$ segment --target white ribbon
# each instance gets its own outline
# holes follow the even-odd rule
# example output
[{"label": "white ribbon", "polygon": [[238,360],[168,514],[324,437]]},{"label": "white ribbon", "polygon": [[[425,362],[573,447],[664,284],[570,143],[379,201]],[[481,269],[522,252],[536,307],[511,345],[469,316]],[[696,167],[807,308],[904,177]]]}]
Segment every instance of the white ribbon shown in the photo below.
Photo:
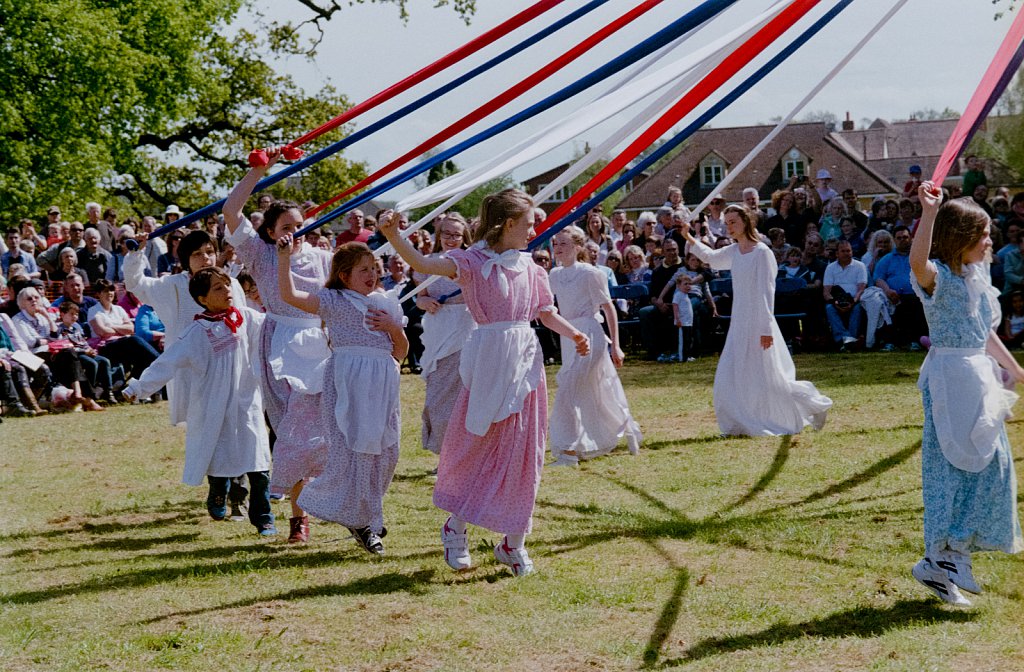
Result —
[{"label": "white ribbon", "polygon": [[[483,264],[481,268],[481,275],[485,280],[489,278],[492,271],[499,267],[511,270],[519,268],[522,257],[522,253],[515,249],[507,250],[499,255],[486,247],[478,248],[489,257]],[[504,273],[498,271],[497,275],[499,287],[503,297],[508,298],[510,287],[507,279]]]}]

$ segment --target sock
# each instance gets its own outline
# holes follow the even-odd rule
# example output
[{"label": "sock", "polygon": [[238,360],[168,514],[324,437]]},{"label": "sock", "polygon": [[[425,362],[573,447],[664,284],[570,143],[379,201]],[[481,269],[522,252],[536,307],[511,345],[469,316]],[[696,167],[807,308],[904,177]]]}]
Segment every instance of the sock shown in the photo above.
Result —
[{"label": "sock", "polygon": [[521,534],[518,535],[508,534],[505,537],[505,541],[508,547],[514,550],[520,550],[524,548],[525,542],[525,535]]},{"label": "sock", "polygon": [[448,520],[447,524],[449,529],[458,534],[466,533],[467,523],[453,515],[451,515]]}]

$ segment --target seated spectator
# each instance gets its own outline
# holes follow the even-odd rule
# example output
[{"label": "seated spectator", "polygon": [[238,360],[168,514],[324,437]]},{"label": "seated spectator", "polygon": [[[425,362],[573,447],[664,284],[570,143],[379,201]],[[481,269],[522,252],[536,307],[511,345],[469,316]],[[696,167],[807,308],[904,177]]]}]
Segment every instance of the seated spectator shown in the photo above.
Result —
[{"label": "seated spectator", "polygon": [[679,255],[679,245],[673,240],[669,239],[664,242],[662,249],[664,256],[662,263],[653,270],[649,283],[650,305],[641,308],[638,315],[642,340],[646,351],[646,358],[650,361],[654,361],[661,355],[676,349],[676,332],[673,322],[672,306],[661,299],[662,292],[682,265]]},{"label": "seated spectator", "polygon": [[85,411],[98,411],[103,409],[96,401],[96,393],[77,353],[73,347],[55,347],[51,351],[50,344],[57,332],[57,324],[47,309],[42,295],[32,286],[19,291],[17,300],[20,311],[13,319],[15,329],[27,348],[47,361],[56,381],[73,392],[71,399],[74,405],[80,404]]},{"label": "seated spectator", "polygon": [[26,243],[32,246],[32,250],[26,250],[34,257],[48,247],[47,239],[38,234],[35,228],[35,224],[32,219],[25,218],[20,221],[21,244],[24,247]]},{"label": "seated spectator", "polygon": [[999,329],[1000,339],[1010,348],[1020,348],[1024,343],[1024,292],[1014,291],[1009,294],[1009,309],[1004,317]]},{"label": "seated spectator", "polygon": [[609,290],[613,287],[617,286],[617,282],[613,271],[608,267],[600,262],[601,256],[599,246],[592,240],[587,240],[585,246],[586,256],[582,261],[590,264],[596,267],[606,275],[608,282]]},{"label": "seated spectator", "polygon": [[976,204],[984,210],[989,217],[993,217],[994,213],[988,201],[988,187],[984,184],[979,184],[970,192],[965,191],[964,193],[969,195]]},{"label": "seated spectator", "polygon": [[1005,243],[997,249],[993,244],[993,250],[995,250],[995,256],[1000,258],[1001,260],[1005,260],[1005,256],[1011,251],[1016,248],[1019,242],[1024,221],[1013,219],[1008,222],[1005,229]]},{"label": "seated spectator", "polygon": [[83,235],[85,230],[83,225],[79,222],[72,222],[68,227],[68,236],[66,240],[56,245],[51,245],[44,251],[38,255],[36,259],[41,270],[51,272],[55,270],[57,266],[58,255],[65,249],[69,247],[76,252],[84,247]]},{"label": "seated spectator", "polygon": [[850,243],[855,257],[859,259],[866,253],[866,244],[856,227],[856,224],[853,218],[849,216],[844,216],[840,221],[840,226],[841,232],[839,239]]},{"label": "seated spectator", "polygon": [[85,375],[97,400],[104,401],[111,404],[116,403],[114,396],[111,363],[107,358],[102,356],[89,344],[82,327],[78,322],[79,314],[78,306],[71,301],[60,304],[58,317],[56,339],[67,341],[77,354]]},{"label": "seated spectator", "polygon": [[626,282],[621,284],[626,284],[647,282],[650,280],[652,271],[647,264],[646,257],[642,249],[635,245],[630,245],[625,250],[623,256],[623,272],[626,278]]},{"label": "seated spectator", "polygon": [[847,210],[847,215],[853,219],[855,224],[855,229],[865,241],[869,236],[868,230],[868,216],[860,209],[858,196],[856,190],[847,187],[842,193],[842,198]]},{"label": "seated spectator", "polygon": [[126,378],[139,378],[143,371],[160,355],[155,349],[135,334],[134,323],[120,306],[114,304],[115,292],[114,284],[105,279],[96,282],[95,288],[98,304],[91,308],[88,315],[89,324],[92,330],[94,345],[101,355],[108,358],[113,364],[122,366]]},{"label": "seated spectator", "polygon": [[821,219],[818,228],[818,232],[826,241],[834,238],[839,239],[842,233],[841,226],[842,219],[847,216],[846,206],[841,199],[837,198],[829,201],[826,214]]},{"label": "seated spectator", "polygon": [[115,251],[111,254],[111,259],[107,268],[106,279],[114,283],[123,283],[124,279],[124,265],[125,257],[130,250],[128,248],[129,241],[135,242],[135,230],[130,226],[126,225],[119,228],[116,233]]},{"label": "seated spectator", "polygon": [[909,199],[900,199],[898,206],[898,218],[893,224],[891,231],[895,234],[895,227],[901,225],[907,227],[910,231],[912,236],[916,229],[918,220],[917,215],[918,204]]},{"label": "seated spectator", "polygon": [[63,291],[62,296],[57,298],[52,305],[58,308],[64,301],[70,301],[78,305],[80,312],[78,321],[87,337],[91,337],[92,333],[88,323],[88,312],[98,304],[98,300],[84,295],[85,284],[84,277],[76,273],[68,273],[63,283]]},{"label": "seated spectator", "polygon": [[868,272],[869,286],[874,286],[874,272],[877,262],[888,253],[892,251],[894,244],[892,236],[888,231],[880,230],[872,234],[868,243],[867,250],[861,259]]},{"label": "seated spectator", "polygon": [[611,270],[615,279],[616,285],[626,284],[628,279],[623,271],[623,263],[622,254],[617,250],[612,250],[607,257],[604,265]]},{"label": "seated spectator", "polygon": [[78,259],[76,251],[70,247],[66,247],[60,251],[58,257],[57,266],[55,270],[47,274],[49,280],[63,282],[69,274],[76,273],[82,277],[83,279],[87,277],[85,271],[77,267]]},{"label": "seated spectator", "polygon": [[549,250],[545,248],[536,248],[531,254],[533,262],[543,268],[546,272],[550,273],[552,266],[551,254]]},{"label": "seated spectator", "polygon": [[0,266],[5,277],[9,277],[9,269],[12,264],[21,264],[25,269],[24,274],[31,278],[39,278],[41,274],[39,268],[33,255],[22,249],[21,244],[21,234],[18,228],[10,227],[6,231],[4,240],[9,250],[0,256]]},{"label": "seated spectator", "polygon": [[609,228],[609,222],[603,215],[598,212],[591,212],[587,217],[585,231],[589,242],[593,242],[597,248],[598,255],[596,260],[592,262],[595,265],[602,265],[608,254],[614,247],[608,232]]},{"label": "seated spectator", "polygon": [[814,280],[814,272],[803,264],[803,251],[797,247],[790,247],[787,251],[782,265],[779,268],[778,276],[781,277],[801,279],[810,285]]},{"label": "seated spectator", "polygon": [[647,240],[652,234],[656,233],[655,228],[657,217],[652,211],[644,211],[638,217],[636,222],[637,236],[634,243],[643,250]]},{"label": "seated spectator", "polygon": [[625,249],[631,245],[633,245],[637,239],[637,229],[634,223],[627,221],[622,227],[619,240],[615,244],[615,249],[619,252],[624,254]]},{"label": "seated spectator", "polygon": [[84,234],[85,247],[78,251],[78,267],[84,270],[91,286],[101,279],[106,279],[107,270],[111,263],[112,255],[106,250],[100,247],[101,235],[96,229],[88,229]]},{"label": "seated spectator", "polygon": [[861,295],[867,285],[867,272],[863,264],[853,258],[852,248],[848,242],[840,241],[836,249],[837,259],[829,264],[825,271],[823,286],[826,314],[834,343],[844,352],[858,340],[863,312],[860,302]]},{"label": "seated spectator", "polygon": [[896,248],[876,263],[874,273],[874,284],[883,291],[893,308],[892,315],[893,320],[891,336],[886,339],[889,345],[900,346],[909,346],[911,350],[920,350],[920,337],[927,334],[927,326],[921,302],[913,290],[910,279],[910,266],[909,255],[912,243],[911,233],[907,227],[900,225],[892,230]]},{"label": "seated spectator", "polygon": [[[38,415],[47,413],[39,405],[37,397],[49,392],[52,385],[49,369],[44,363],[34,371],[18,362],[14,353],[20,350],[27,351],[17,334],[12,321],[6,314],[0,313],[0,372],[9,382],[4,382],[6,394],[0,399],[5,405],[7,414],[13,417],[22,417]],[[38,396],[33,386],[40,392]]]},{"label": "seated spectator", "polygon": [[117,303],[126,313],[131,320],[135,319],[139,310],[143,304],[136,295],[129,291],[125,290],[122,295],[118,300]]},{"label": "seated spectator", "polygon": [[1003,267],[1004,277],[1003,294],[1009,294],[1014,291],[1024,291],[1024,234],[1019,238],[1017,248],[1013,250],[1003,256]]},{"label": "seated spectator", "polygon": [[726,206],[726,202],[724,196],[718,192],[709,202],[705,212],[701,213],[704,217],[704,223],[707,227],[708,234],[713,241],[717,241],[720,238],[727,237],[727,233],[722,212]]},{"label": "seated spectator", "polygon": [[1001,197],[997,197],[992,200],[991,204],[993,211],[993,225],[1003,228],[1010,219],[1012,214],[1010,208],[1009,199]]},{"label": "seated spectator", "polygon": [[394,295],[396,299],[402,294],[410,279],[406,272],[407,268],[405,263],[398,254],[391,254],[387,261],[387,267],[388,273],[382,278],[382,285],[385,290],[394,293],[397,287],[398,293]]},{"label": "seated spectator", "polygon": [[770,247],[776,258],[776,264],[783,264],[791,245],[786,242],[785,231],[781,228],[773,227],[769,229],[767,234],[770,242]]},{"label": "seated spectator", "polygon": [[141,304],[134,320],[135,334],[152,346],[155,350],[163,352],[164,346],[165,327],[152,307],[146,304]]}]

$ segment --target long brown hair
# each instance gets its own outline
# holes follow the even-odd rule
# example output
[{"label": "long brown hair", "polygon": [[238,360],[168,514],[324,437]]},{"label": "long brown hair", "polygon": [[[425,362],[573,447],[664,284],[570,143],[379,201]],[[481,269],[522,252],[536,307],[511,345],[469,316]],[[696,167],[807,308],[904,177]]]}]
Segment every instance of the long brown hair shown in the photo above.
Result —
[{"label": "long brown hair", "polygon": [[331,268],[329,277],[325,284],[326,289],[348,289],[341,276],[349,275],[362,258],[368,257],[372,260],[375,256],[366,244],[357,242],[349,242],[338,247],[332,258]]},{"label": "long brown hair", "polygon": [[459,225],[462,230],[462,241],[460,245],[460,249],[465,249],[468,245],[469,236],[468,225],[464,216],[457,212],[452,211],[446,214],[438,220],[435,226],[435,238],[432,253],[439,253],[443,251],[441,229],[446,221],[450,221]]},{"label": "long brown hair", "polygon": [[506,189],[486,196],[481,203],[480,223],[475,232],[474,238],[475,242],[485,241],[490,248],[497,245],[504,231],[504,226],[507,221],[518,219],[528,212],[532,213],[533,203],[529,195],[518,189]]},{"label": "long brown hair", "polygon": [[984,237],[986,227],[990,225],[990,219],[986,212],[970,198],[962,198],[948,201],[940,206],[935,219],[933,232],[932,255],[947,265],[953,273],[960,275],[966,253]]},{"label": "long brown hair", "polygon": [[725,216],[731,213],[735,213],[740,217],[744,224],[744,230],[742,235],[752,242],[758,243],[760,239],[757,233],[754,221],[749,210],[745,205],[735,204],[726,207],[723,212],[722,216],[724,221]]},{"label": "long brown hair", "polygon": [[285,213],[292,210],[296,210],[299,214],[301,219],[304,215],[301,206],[296,202],[289,200],[275,200],[264,213],[264,219],[257,230],[259,237],[265,242],[273,245],[275,242],[271,235],[276,226],[278,218]]}]

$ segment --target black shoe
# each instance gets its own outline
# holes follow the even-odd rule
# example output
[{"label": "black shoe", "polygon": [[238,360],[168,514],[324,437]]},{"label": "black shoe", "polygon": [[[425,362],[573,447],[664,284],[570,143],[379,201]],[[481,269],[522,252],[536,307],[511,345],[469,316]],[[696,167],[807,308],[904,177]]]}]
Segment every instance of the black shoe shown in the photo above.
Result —
[{"label": "black shoe", "polygon": [[37,414],[20,403],[7,404],[4,415],[7,417],[13,418],[18,417],[33,417]]},{"label": "black shoe", "polygon": [[216,521],[220,521],[224,520],[228,513],[225,495],[216,495],[210,494],[207,499],[206,503],[208,512],[212,519]]},{"label": "black shoe", "polygon": [[362,528],[348,528],[363,548],[372,554],[377,555],[384,555],[384,549],[381,538],[368,527]]}]

